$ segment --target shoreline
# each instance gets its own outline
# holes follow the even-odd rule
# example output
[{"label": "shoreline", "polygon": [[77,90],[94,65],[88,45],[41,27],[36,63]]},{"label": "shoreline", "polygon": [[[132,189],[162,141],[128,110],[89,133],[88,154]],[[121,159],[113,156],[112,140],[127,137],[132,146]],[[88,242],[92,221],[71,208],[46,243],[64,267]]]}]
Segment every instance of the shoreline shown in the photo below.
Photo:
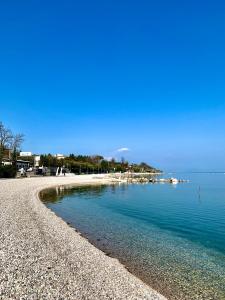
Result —
[{"label": "shoreline", "polygon": [[10,298],[17,299],[38,299],[42,298],[49,299],[161,299],[167,299],[154,290],[128,271],[118,260],[109,256],[94,246],[75,229],[70,226],[42,203],[38,195],[41,190],[59,185],[66,185],[111,184],[110,179],[93,179],[94,175],[83,175],[72,177],[58,177],[28,178],[21,180],[0,180],[0,204],[1,214],[0,219],[2,244],[0,250],[1,271],[0,276],[0,299]]}]

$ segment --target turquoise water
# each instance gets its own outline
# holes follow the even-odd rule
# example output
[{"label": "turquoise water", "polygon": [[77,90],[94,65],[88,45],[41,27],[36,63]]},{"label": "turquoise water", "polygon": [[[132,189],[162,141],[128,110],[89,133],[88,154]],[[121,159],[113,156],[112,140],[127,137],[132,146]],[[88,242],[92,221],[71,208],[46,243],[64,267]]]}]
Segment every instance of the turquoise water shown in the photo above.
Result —
[{"label": "turquoise water", "polygon": [[225,299],[225,174],[205,174],[175,174],[177,178],[189,179],[190,183],[181,183],[176,185],[168,184],[141,184],[104,186],[60,187],[43,191],[41,197],[49,208],[68,222],[71,226],[75,227],[95,245],[111,256],[116,257],[133,273],[170,299]]}]

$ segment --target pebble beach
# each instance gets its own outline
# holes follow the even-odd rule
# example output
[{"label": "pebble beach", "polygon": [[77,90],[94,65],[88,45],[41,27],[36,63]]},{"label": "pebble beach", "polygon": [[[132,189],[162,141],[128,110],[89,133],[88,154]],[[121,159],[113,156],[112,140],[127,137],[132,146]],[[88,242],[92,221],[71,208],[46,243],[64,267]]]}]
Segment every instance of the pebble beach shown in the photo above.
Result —
[{"label": "pebble beach", "polygon": [[72,184],[76,185],[93,184],[110,184],[110,179],[93,178],[91,174],[72,177],[45,177],[4,180],[0,180],[0,234],[1,238],[0,249],[0,299],[127,299],[155,299],[159,300],[167,299],[145,284],[139,279],[127,271],[125,267],[116,259],[110,257],[92,245],[74,229],[70,227],[45,206],[39,199],[38,194],[42,189],[58,185]]}]

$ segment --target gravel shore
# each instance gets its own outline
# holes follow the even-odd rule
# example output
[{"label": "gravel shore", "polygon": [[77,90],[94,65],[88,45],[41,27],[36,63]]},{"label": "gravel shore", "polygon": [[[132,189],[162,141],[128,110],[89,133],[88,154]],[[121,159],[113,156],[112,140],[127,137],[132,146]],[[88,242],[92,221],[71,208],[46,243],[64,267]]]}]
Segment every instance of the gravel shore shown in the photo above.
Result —
[{"label": "gravel shore", "polygon": [[38,198],[38,193],[41,189],[58,184],[66,184],[107,183],[104,179],[94,179],[89,175],[71,177],[52,177],[0,180],[0,295],[0,299],[67,299],[147,299],[166,299],[127,271],[124,266],[115,259],[106,256],[103,252],[96,248],[47,208]]}]

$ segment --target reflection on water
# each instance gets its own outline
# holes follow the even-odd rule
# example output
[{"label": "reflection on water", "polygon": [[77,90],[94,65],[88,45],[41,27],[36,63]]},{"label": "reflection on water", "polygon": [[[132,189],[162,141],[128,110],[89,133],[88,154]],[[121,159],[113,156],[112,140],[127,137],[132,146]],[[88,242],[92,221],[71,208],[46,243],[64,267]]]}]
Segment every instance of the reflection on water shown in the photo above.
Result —
[{"label": "reflection on water", "polygon": [[59,187],[41,192],[41,197],[49,208],[79,230],[84,235],[95,245],[110,255],[118,258],[132,272],[170,299],[225,299],[225,176],[209,174],[187,176],[191,183],[174,186],[168,184],[122,185],[103,186]]},{"label": "reflection on water", "polygon": [[[43,202],[47,204],[48,203],[53,203],[61,201],[64,197],[68,197],[77,194],[81,196],[82,194],[86,195],[88,191],[89,196],[97,197],[104,193],[104,189],[107,187],[103,185],[98,185],[82,186],[78,187],[69,185],[61,185],[53,188],[46,189],[40,192],[40,197]],[[113,191],[115,191],[115,186],[111,186]]]}]

